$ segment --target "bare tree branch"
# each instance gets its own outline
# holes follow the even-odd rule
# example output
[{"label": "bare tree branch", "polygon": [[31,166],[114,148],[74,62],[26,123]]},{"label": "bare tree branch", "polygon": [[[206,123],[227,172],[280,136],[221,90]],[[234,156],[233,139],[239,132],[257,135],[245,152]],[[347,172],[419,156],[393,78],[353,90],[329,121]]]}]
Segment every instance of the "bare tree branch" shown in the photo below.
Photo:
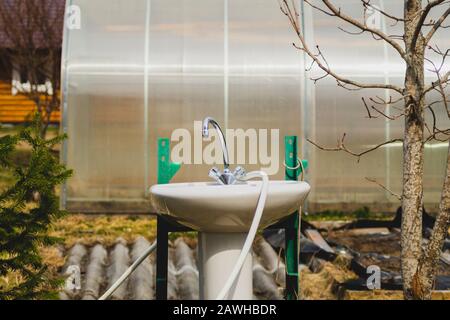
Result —
[{"label": "bare tree branch", "polygon": [[347,153],[353,156],[357,157],[357,161],[359,162],[362,156],[380,148],[380,147],[391,144],[397,142],[403,142],[403,139],[396,138],[379,144],[373,147],[361,152],[355,152],[347,148],[345,144],[346,133],[344,133],[342,137],[338,142],[336,147],[324,147],[318,144],[310,139],[307,139],[307,141],[315,146],[319,149],[325,151],[336,151],[334,152],[342,151]]},{"label": "bare tree branch", "polygon": [[446,109],[448,117],[450,118],[450,111],[448,103],[443,85],[440,75],[440,71],[442,68],[445,62],[445,58],[446,58],[450,49],[443,55],[441,65],[438,67],[431,59],[425,58],[426,62],[427,61],[433,66],[433,70],[429,70],[436,74],[438,84],[435,90],[437,90],[443,99],[443,103]]},{"label": "bare tree branch", "polygon": [[369,100],[378,105],[392,106],[393,105],[404,101],[405,96],[402,96],[394,100],[393,100],[392,96],[389,96],[389,100],[386,100],[382,98],[379,96],[375,96],[375,98],[371,97]]},{"label": "bare tree branch", "polygon": [[382,10],[378,7],[371,4],[370,1],[371,0],[361,0],[362,3],[365,8],[370,8],[380,13],[384,16],[394,21],[394,24],[390,26],[393,26],[399,22],[404,22],[405,20],[405,19],[398,17],[395,16],[387,12]]},{"label": "bare tree branch", "polygon": [[423,95],[427,94],[428,93],[436,88],[449,82],[450,80],[450,71],[449,71],[438,79],[438,80],[434,82],[430,85],[424,88]]},{"label": "bare tree branch", "polygon": [[413,50],[415,46],[422,29],[425,23],[425,21],[428,15],[433,8],[443,3],[444,3],[445,0],[436,0],[434,1],[428,2],[428,4],[423,8],[413,34],[410,46],[410,50],[414,51]]},{"label": "bare tree branch", "polygon": [[440,18],[436,21],[431,29],[427,34],[425,37],[425,44],[429,43],[429,42],[435,33],[442,25],[442,24],[445,20],[450,14],[450,5],[449,7]]},{"label": "bare tree branch", "polygon": [[[389,115],[379,109],[373,105],[372,105],[369,107],[365,99],[363,97],[362,100],[368,114],[368,118],[378,118],[377,116],[373,116],[370,111],[371,108],[373,110],[382,116],[390,120],[395,120],[405,115],[405,112],[403,112],[397,115]],[[390,105],[392,103],[383,103],[386,107]],[[373,98],[368,98],[372,101],[374,101]],[[380,103],[378,102],[378,104],[382,104]]]},{"label": "bare tree branch", "polygon": [[367,177],[365,177],[366,180],[370,182],[374,183],[383,189],[388,192],[393,196],[394,196],[400,201],[402,200],[402,196],[396,193],[395,193],[389,189],[384,185],[379,182],[375,179]]},{"label": "bare tree branch", "polygon": [[[332,4],[330,0],[321,0],[325,5],[335,16],[348,23],[360,29],[360,30],[365,31],[377,36],[382,39],[393,47],[400,55],[402,57],[406,60],[406,55],[404,49],[395,41],[389,38],[389,36],[380,30],[368,27],[364,22],[364,24],[353,18],[343,13],[340,8],[338,8]],[[305,0],[305,2],[309,3],[309,1]]]},{"label": "bare tree branch", "polygon": [[324,75],[311,80],[316,82],[319,80],[329,76],[333,77],[341,87],[348,89],[357,89],[355,90],[364,89],[386,89],[393,90],[403,95],[403,89],[397,86],[388,84],[361,83],[341,76],[332,71],[322,53],[320,50],[319,46],[315,46],[318,52],[314,53],[307,44],[300,26],[298,22],[298,13],[295,4],[289,4],[287,0],[281,0],[280,5],[281,10],[288,18],[300,41],[301,45],[297,45],[293,42],[294,47],[306,53],[313,61],[317,66],[325,72]]}]

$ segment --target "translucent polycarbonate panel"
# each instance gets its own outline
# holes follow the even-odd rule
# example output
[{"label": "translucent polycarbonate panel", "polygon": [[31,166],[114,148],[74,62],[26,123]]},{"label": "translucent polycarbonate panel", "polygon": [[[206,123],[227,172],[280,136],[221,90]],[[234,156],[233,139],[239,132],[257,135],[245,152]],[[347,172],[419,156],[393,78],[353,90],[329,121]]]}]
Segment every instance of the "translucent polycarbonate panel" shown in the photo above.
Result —
[{"label": "translucent polycarbonate panel", "polygon": [[66,185],[67,200],[108,200],[142,198],[144,194],[145,179],[144,174],[145,127],[144,114],[144,100],[145,26],[147,7],[147,1],[95,0],[75,0],[68,3],[80,7],[81,24],[79,29],[66,30],[64,65],[63,69],[66,129],[69,136],[65,155],[68,167],[74,170],[74,175]]},{"label": "translucent polycarbonate panel", "polygon": [[196,181],[208,179],[207,174],[211,165],[201,165],[202,159],[194,159],[194,133],[197,138],[195,143],[202,143],[200,127],[194,132],[194,121],[202,121],[205,116],[213,116],[220,124],[224,124],[224,6],[224,1],[192,0],[152,0],[149,28],[149,55],[148,59],[149,71],[148,77],[149,133],[150,158],[149,167],[149,183],[156,184],[156,142],[158,137],[171,137],[174,130],[179,129],[187,130],[190,135],[191,154],[186,160],[173,181]]},{"label": "translucent polycarbonate panel", "polygon": [[[336,86],[336,82],[331,79],[324,79],[316,85],[316,102],[315,137],[311,139],[318,144],[325,147],[335,147],[345,134],[345,144],[347,148],[357,153],[376,145],[385,139],[384,133],[383,120],[376,121],[365,118],[366,114],[364,108],[361,104],[361,93],[354,93],[350,95],[346,90]],[[359,159],[343,152],[332,152],[315,149],[313,163],[310,171],[314,178],[314,183],[319,187],[315,189],[317,201],[346,202],[371,202],[383,196],[377,189],[373,190],[372,186],[365,181],[364,177],[374,178],[378,180],[384,179],[385,150],[381,149],[374,152],[369,156],[362,157]],[[379,77],[371,80],[380,81]],[[321,94],[324,90],[328,94]]]},{"label": "translucent polycarbonate panel", "polygon": [[[272,179],[284,179],[284,135],[301,135],[301,101],[302,95],[300,83],[303,76],[302,55],[290,45],[294,38],[294,33],[284,15],[280,12],[278,3],[274,1],[247,0],[249,1],[230,0],[228,11],[228,68],[229,98],[227,102],[228,126],[232,128],[237,128],[262,130],[267,129],[267,138],[268,144],[273,140],[275,132],[271,129],[277,130],[278,138],[276,142],[279,147],[280,156],[273,162],[269,164],[263,164],[272,174]],[[248,170],[258,170],[261,166],[261,159],[265,153],[261,148],[262,142],[260,138],[257,157],[255,147],[251,152],[249,143],[245,153],[245,163],[238,163]],[[252,165],[249,161],[251,155],[255,156],[256,163]],[[273,150],[270,144],[267,155]]]},{"label": "translucent polycarbonate panel", "polygon": [[[115,0],[111,1],[73,1],[67,4],[80,6],[82,21],[81,30],[65,30],[64,78],[67,89],[64,93],[66,101],[65,125],[70,135],[65,152],[68,165],[74,169],[75,175],[67,185],[67,201],[87,202],[145,200],[149,186],[157,182],[157,137],[171,138],[175,130],[180,129],[190,134],[190,155],[183,154],[185,162],[173,181],[193,181],[208,180],[208,171],[214,163],[195,153],[198,143],[205,149],[209,141],[202,141],[200,127],[194,128],[194,121],[200,121],[211,115],[225,128],[266,129],[269,149],[264,156],[278,158],[268,162],[257,155],[257,164],[248,164],[251,144],[247,142],[244,152],[247,159],[242,163],[249,170],[260,167],[262,161],[265,167],[272,164],[273,178],[283,179],[283,135],[301,135],[301,82],[303,78],[302,55],[291,46],[294,34],[276,2],[225,0],[153,0],[132,2]],[[270,152],[271,129],[277,129],[276,152]],[[233,165],[240,159],[235,157]]]},{"label": "translucent polycarbonate panel", "polygon": [[[309,179],[313,186],[309,199],[311,203],[321,204],[338,203],[369,204],[380,205],[392,203],[399,203],[397,199],[366,178],[374,179],[396,193],[401,194],[402,176],[402,143],[398,142],[385,146],[358,159],[346,153],[322,151],[308,143],[307,148],[311,165]],[[356,153],[372,148],[382,142],[403,137],[403,117],[392,122],[372,109],[372,115],[377,119],[370,119],[362,101],[364,96],[369,106],[375,104],[369,101],[369,97],[394,100],[400,97],[394,91],[374,89],[350,91],[336,85],[336,81],[328,77],[316,82],[309,120],[314,123],[314,127],[306,131],[305,135],[324,147],[336,147],[343,134],[346,134],[345,144],[348,149]],[[306,20],[311,36],[311,43],[318,44],[323,55],[333,71],[342,76],[363,83],[374,83],[403,85],[404,63],[395,49],[383,41],[376,40],[368,34],[351,34],[358,30],[348,24],[314,9],[306,7],[306,12],[312,17],[309,21],[306,13]],[[425,203],[434,204],[438,202],[443,180],[447,147],[447,143],[430,143],[425,145]],[[365,17],[359,0],[334,1],[344,13],[357,19],[388,34],[397,35],[402,33],[402,23],[396,23],[374,11],[367,11]],[[403,15],[403,3],[399,1],[387,1],[377,0],[370,3],[396,16]],[[402,108],[402,101],[392,107],[376,106],[385,114],[395,117],[400,113],[396,107]],[[448,120],[445,116],[443,107],[436,105],[436,112],[442,127],[448,127]],[[436,35],[435,42],[443,47],[449,47],[449,40],[441,33]],[[312,77],[317,78],[324,74],[320,69],[313,68]],[[433,79],[433,74],[427,71],[426,79],[429,84]],[[427,112],[427,120],[431,116]],[[433,101],[431,96],[428,101]]]},{"label": "translucent polycarbonate panel", "polygon": [[[315,126],[311,140],[324,147],[335,147],[345,134],[345,146],[356,153],[361,152],[386,140],[385,119],[369,119],[361,99],[369,95],[385,97],[385,90],[372,90],[369,94],[366,90],[350,91],[337,85],[335,80],[329,76],[316,82],[315,89],[315,106],[313,114]],[[310,198],[313,202],[324,203],[367,203],[379,201],[386,201],[385,194],[364,178],[372,178],[384,183],[386,178],[386,149],[382,148],[359,159],[345,153],[322,151],[310,145],[310,154],[312,161],[310,176],[313,185],[317,185]],[[386,69],[392,70],[393,61],[387,66],[386,57],[396,54],[387,50],[382,41],[376,41],[369,35],[352,35],[342,31],[355,32],[353,28],[334,18],[312,9],[313,23],[313,41],[318,44],[323,55],[330,67],[339,75],[363,83],[388,83],[390,79]],[[344,8],[346,14],[361,20],[363,16],[360,1],[347,1]],[[325,74],[322,70],[314,68],[310,77],[317,78]],[[344,4],[338,1],[336,5]]]},{"label": "translucent polycarbonate panel", "polygon": [[[298,40],[287,19],[280,11],[277,1],[247,0],[73,0],[66,3],[80,7],[81,28],[65,28],[63,56],[63,126],[70,136],[63,150],[63,157],[75,173],[66,186],[66,201],[77,202],[80,210],[91,202],[128,202],[132,212],[136,202],[148,200],[148,187],[157,182],[157,137],[184,139],[173,135],[176,129],[188,134],[187,151],[179,155],[185,162],[173,181],[204,181],[211,166],[220,164],[208,162],[202,152],[209,142],[202,141],[200,128],[193,125],[207,116],[213,116],[225,129],[268,129],[265,137],[269,142],[265,157],[271,157],[271,129],[279,129],[276,150],[280,155],[269,164],[276,168],[270,179],[283,179],[284,135],[299,135],[300,156],[308,159],[310,164],[307,179],[313,187],[308,203],[322,205],[347,203],[358,205],[396,204],[397,199],[364,178],[373,178],[399,194],[401,190],[402,146],[400,142],[383,147],[358,159],[345,153],[322,151],[307,142],[306,137],[324,147],[334,147],[344,134],[346,146],[356,153],[369,149],[384,141],[402,137],[404,120],[388,121],[380,115],[375,119],[369,119],[361,98],[378,96],[385,100],[398,98],[394,93],[379,89],[375,90],[348,91],[341,87],[329,76],[314,83],[311,79],[323,76],[323,72],[314,67],[311,72],[304,72],[311,61],[291,45]],[[366,33],[352,35],[356,30],[347,24],[313,9],[302,1],[298,1],[299,18],[307,39],[312,47],[317,43],[331,68],[342,76],[364,83],[386,83],[403,85],[404,64],[394,49]],[[447,143],[430,143],[425,146],[425,202],[436,204],[439,200]],[[347,14],[393,35],[401,34],[403,26],[373,12],[364,14],[360,0],[335,0],[335,4]],[[248,171],[268,164],[262,162],[260,145],[251,151],[248,139],[243,160],[236,157],[237,145],[230,142],[233,164],[243,164]],[[370,3],[395,15],[402,15],[403,1],[375,0]],[[439,127],[448,127],[448,121],[442,104],[434,107]],[[450,47],[450,37],[442,30],[436,34],[435,41],[442,48]],[[393,107],[384,109],[386,114],[396,115],[399,111]],[[433,73],[426,72],[427,83],[433,82]]]}]

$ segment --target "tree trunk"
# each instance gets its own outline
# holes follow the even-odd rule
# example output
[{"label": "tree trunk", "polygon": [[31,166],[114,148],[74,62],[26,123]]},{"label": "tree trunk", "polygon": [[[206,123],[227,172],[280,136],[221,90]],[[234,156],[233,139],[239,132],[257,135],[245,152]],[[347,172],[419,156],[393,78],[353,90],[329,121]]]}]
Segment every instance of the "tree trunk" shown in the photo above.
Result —
[{"label": "tree trunk", "polygon": [[[406,117],[405,126],[403,156],[404,161],[403,166],[402,220],[401,229],[401,245],[402,249],[401,256],[404,291],[405,298],[409,299],[413,298],[412,289],[412,281],[413,277],[416,272],[419,260],[421,256],[422,228],[423,188],[423,165],[424,161],[423,138],[424,129],[423,122],[423,112],[410,110]],[[421,106],[412,104],[409,100],[407,104],[412,109],[421,108]]]},{"label": "tree trunk", "polygon": [[406,0],[405,5],[405,43],[407,58],[407,68],[405,78],[405,120],[403,154],[403,185],[402,200],[401,249],[401,256],[403,287],[405,299],[414,299],[412,282],[417,269],[422,252],[421,246],[422,238],[423,179],[424,149],[424,99],[423,95],[424,83],[424,55],[423,36],[421,35],[417,38],[416,43],[412,43],[414,31],[417,21],[417,13],[421,8],[421,2],[417,0]]},{"label": "tree trunk", "polygon": [[447,160],[447,165],[441,198],[439,209],[439,213],[437,217],[429,243],[423,256],[420,260],[417,272],[414,277],[413,286],[413,293],[415,298],[420,299],[431,299],[431,295],[434,284],[437,266],[438,265],[444,240],[447,236],[450,222],[450,144],[449,146]]}]

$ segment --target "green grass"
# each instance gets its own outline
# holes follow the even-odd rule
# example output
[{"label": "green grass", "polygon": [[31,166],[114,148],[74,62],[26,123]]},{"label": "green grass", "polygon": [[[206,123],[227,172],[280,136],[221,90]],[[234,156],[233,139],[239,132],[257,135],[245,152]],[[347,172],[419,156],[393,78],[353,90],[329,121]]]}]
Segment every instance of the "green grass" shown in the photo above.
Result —
[{"label": "green grass", "polygon": [[[10,160],[11,162],[21,166],[27,166],[30,160],[31,154],[30,146],[24,145],[19,144],[16,149],[12,152]],[[4,190],[15,182],[13,174],[11,171],[8,171],[3,168],[0,168],[0,192]],[[0,127],[0,136],[4,136],[8,134],[14,134],[20,131],[24,126],[20,125],[10,127]],[[56,136],[59,129],[56,127],[49,127],[47,135],[50,138]],[[58,156],[58,150],[54,150],[56,156]]]},{"label": "green grass", "polygon": [[388,220],[392,219],[392,214],[370,212],[370,208],[364,207],[351,212],[347,212],[336,210],[328,210],[321,212],[303,216],[302,219],[306,221],[329,221],[350,220],[367,219],[384,220]]},{"label": "green grass", "polygon": [[[0,124],[0,136],[3,136],[9,134],[13,134],[17,133],[24,128],[28,126],[29,125],[24,124],[10,125],[5,126]],[[52,125],[48,127],[47,132],[50,136],[56,135],[59,131],[59,126]]]},{"label": "green grass", "polygon": [[6,189],[6,188],[10,186],[14,183],[14,179],[13,174],[9,171],[4,170],[0,170],[0,192]]}]

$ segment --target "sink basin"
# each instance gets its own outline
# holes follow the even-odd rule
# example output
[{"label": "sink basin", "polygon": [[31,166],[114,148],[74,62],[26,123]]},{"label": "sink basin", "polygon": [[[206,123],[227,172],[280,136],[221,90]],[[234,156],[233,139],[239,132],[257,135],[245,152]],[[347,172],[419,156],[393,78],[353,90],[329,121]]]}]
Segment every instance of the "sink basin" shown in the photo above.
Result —
[{"label": "sink basin", "polygon": [[[250,227],[256,207],[262,181],[250,181],[249,182],[231,185],[223,185],[213,182],[179,183],[155,185],[150,188],[152,203],[158,214],[169,216],[184,225],[201,232],[218,232],[222,233],[247,232]],[[269,181],[268,196],[259,228],[266,227],[299,209],[311,189],[307,182],[289,181]]]}]

